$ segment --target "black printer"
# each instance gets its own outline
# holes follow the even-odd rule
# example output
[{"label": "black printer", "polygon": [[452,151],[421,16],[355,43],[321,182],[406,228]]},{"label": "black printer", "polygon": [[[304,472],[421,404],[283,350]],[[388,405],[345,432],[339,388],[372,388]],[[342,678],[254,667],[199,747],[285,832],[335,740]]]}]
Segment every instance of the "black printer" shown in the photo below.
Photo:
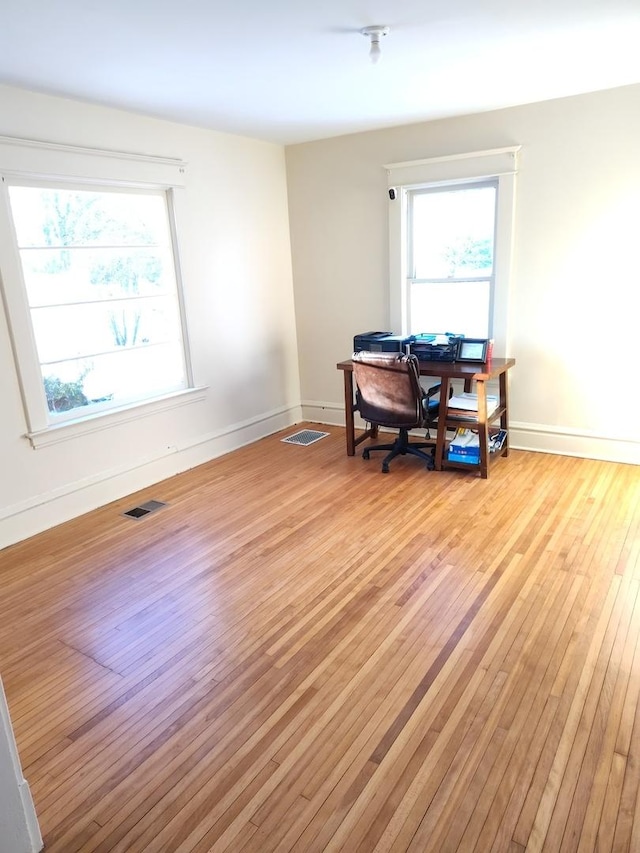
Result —
[{"label": "black printer", "polygon": [[364,351],[377,352],[397,352],[406,353],[407,349],[407,345],[411,342],[412,338],[408,336],[397,335],[391,332],[383,331],[369,331],[354,336],[353,345],[354,352]]}]

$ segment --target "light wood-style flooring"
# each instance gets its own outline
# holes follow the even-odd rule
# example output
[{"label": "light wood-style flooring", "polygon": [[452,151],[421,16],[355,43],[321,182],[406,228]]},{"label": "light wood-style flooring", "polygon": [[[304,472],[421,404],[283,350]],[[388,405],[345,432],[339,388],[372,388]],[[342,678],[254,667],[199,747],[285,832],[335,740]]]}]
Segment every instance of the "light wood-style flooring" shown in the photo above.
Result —
[{"label": "light wood-style flooring", "polygon": [[[307,448],[285,445],[278,434],[0,552],[0,664],[25,776],[30,784],[48,853],[151,853],[368,851],[639,851],[640,845],[640,471],[637,467],[514,451],[484,481],[466,472],[427,472],[417,458],[399,458],[386,476],[380,473],[380,456],[347,458],[342,429],[321,426],[332,434]],[[150,498],[170,505],[137,522],[120,513]]]}]

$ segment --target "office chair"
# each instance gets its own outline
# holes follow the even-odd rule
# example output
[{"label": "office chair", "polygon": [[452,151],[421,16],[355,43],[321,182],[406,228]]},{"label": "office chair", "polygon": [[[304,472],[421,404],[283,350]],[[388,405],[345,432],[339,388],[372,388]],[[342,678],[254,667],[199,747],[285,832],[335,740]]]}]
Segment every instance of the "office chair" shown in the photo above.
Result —
[{"label": "office chair", "polygon": [[[439,390],[439,384],[427,391],[420,386],[418,361],[415,355],[361,351],[354,353],[352,358],[354,375],[356,383],[356,405],[363,419],[373,424],[398,429],[400,433],[394,443],[369,446],[363,452],[363,458],[367,460],[372,451],[383,450],[390,451],[382,462],[382,473],[388,473],[390,461],[398,455],[414,455],[426,462],[430,470],[434,468],[433,451],[436,441],[419,441],[409,442],[408,430],[427,427],[433,423],[437,414],[439,403],[432,399]],[[428,447],[433,448],[429,455],[422,450]]]}]

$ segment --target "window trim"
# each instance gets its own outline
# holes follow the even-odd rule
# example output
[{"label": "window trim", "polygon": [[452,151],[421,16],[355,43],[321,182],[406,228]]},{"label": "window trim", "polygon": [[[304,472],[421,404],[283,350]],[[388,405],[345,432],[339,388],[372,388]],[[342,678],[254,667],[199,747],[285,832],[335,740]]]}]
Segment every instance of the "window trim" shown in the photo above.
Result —
[{"label": "window trim", "polygon": [[408,286],[408,254],[406,250],[408,234],[408,192],[417,189],[428,189],[463,184],[473,185],[486,180],[498,181],[494,257],[494,288],[491,296],[490,321],[494,343],[494,355],[505,355],[509,350],[508,307],[513,249],[513,227],[515,211],[515,196],[518,153],[522,146],[510,147],[389,164],[385,165],[388,188],[396,191],[389,194],[389,307],[390,327],[406,335],[409,325],[407,290]]},{"label": "window trim", "polygon": [[134,421],[188,404],[205,400],[207,390],[206,386],[193,387],[106,411],[90,413],[81,419],[67,420],[57,424],[52,424],[41,430],[29,431],[25,434],[34,449],[50,446],[58,443]]},{"label": "window trim", "polygon": [[[178,208],[183,203],[186,163],[182,160],[123,152],[85,148],[0,136],[0,285],[22,399],[27,429],[25,434],[34,448],[44,446],[131,420],[202,398],[205,389],[194,385],[187,325],[176,221]],[[51,424],[42,387],[42,378],[14,231],[6,180],[21,182],[48,182],[126,190],[160,191],[165,194],[173,250],[186,382],[185,388],[101,411],[92,411],[81,417],[73,417]]]}]

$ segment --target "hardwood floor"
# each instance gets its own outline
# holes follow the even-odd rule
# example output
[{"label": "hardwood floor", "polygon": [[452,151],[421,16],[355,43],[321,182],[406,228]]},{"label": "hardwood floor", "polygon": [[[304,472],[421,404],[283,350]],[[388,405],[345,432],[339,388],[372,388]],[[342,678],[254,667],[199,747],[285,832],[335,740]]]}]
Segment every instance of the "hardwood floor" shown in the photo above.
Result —
[{"label": "hardwood floor", "polygon": [[[0,552],[0,666],[23,765],[49,853],[320,851],[605,851],[640,850],[640,469],[630,466],[515,451],[485,481],[463,472],[428,473],[417,459],[399,458],[383,476],[379,459],[346,458],[343,430],[330,427],[331,436],[305,448],[283,444],[276,435]],[[137,522],[120,513],[149,498],[170,505]]]}]

